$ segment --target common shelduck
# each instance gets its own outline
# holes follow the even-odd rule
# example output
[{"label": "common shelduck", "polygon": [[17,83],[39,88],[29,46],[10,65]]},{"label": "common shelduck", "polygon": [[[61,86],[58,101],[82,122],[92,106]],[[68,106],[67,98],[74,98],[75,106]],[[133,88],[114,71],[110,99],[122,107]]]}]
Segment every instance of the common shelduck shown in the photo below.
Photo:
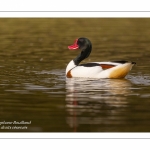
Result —
[{"label": "common shelduck", "polygon": [[80,37],[82,38],[76,39],[74,44],[70,46],[67,47],[72,50],[80,49],[81,51],[81,53],[74,59],[70,61],[66,68],[66,77],[69,78],[75,77],[90,78],[124,78],[136,63],[135,62],[127,61],[119,61],[101,62],[92,62],[84,64],[79,64],[79,63],[90,55],[92,49],[92,45],[90,40],[86,38]]}]

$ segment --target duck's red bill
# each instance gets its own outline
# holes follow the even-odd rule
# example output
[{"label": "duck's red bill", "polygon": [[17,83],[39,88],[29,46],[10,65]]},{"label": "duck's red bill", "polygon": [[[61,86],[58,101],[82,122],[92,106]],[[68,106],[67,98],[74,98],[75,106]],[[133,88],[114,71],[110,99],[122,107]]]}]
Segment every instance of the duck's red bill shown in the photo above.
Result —
[{"label": "duck's red bill", "polygon": [[76,39],[73,45],[68,46],[68,49],[73,50],[75,50],[79,48],[79,46],[77,44],[78,39]]}]

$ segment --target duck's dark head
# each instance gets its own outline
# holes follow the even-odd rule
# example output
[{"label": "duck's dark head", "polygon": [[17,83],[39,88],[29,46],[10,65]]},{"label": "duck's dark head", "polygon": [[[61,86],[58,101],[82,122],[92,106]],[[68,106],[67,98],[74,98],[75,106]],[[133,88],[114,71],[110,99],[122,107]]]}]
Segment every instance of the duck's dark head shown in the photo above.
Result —
[{"label": "duck's dark head", "polygon": [[89,39],[82,37],[80,38],[75,40],[74,44],[67,47],[72,50],[80,49],[83,50],[88,49],[86,48],[92,49],[92,45]]},{"label": "duck's dark head", "polygon": [[82,50],[80,54],[74,59],[75,64],[78,65],[83,59],[87,58],[90,54],[92,49],[92,45],[89,39],[82,37],[80,38],[75,40],[74,44],[67,47],[71,50],[75,50],[79,49]]}]

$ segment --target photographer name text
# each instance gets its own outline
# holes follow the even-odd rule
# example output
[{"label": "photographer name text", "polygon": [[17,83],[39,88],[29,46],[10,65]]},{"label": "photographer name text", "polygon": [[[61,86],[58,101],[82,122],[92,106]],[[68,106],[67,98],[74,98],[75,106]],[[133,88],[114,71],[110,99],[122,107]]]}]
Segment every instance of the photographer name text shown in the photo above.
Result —
[{"label": "photographer name text", "polygon": [[0,127],[1,125],[0,129],[27,129],[28,128],[27,125],[31,124],[31,121],[25,121],[21,120],[23,121],[0,121]]}]

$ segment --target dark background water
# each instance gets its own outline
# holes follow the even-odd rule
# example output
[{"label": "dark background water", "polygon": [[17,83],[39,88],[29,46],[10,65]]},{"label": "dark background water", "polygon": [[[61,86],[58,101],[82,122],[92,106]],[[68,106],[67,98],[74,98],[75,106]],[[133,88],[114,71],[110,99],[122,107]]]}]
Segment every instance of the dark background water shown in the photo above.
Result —
[{"label": "dark background water", "polygon": [[[150,19],[146,18],[35,18],[1,18],[0,21],[0,106],[0,132],[150,132],[150,71],[149,67],[150,61]],[[82,62],[121,60],[128,60],[135,61],[137,64],[125,79],[100,79],[96,80],[76,79],[66,79],[65,74],[66,67],[70,60],[76,57],[79,51],[69,51],[67,48],[68,45],[73,44],[74,40],[80,37],[86,37],[90,39],[93,45],[93,50],[89,58]],[[27,126],[27,129],[13,129],[14,126],[22,128]],[[13,122],[11,125],[5,124],[8,122]],[[22,122],[30,122],[30,124],[25,124]],[[13,123],[16,121],[21,124]]]}]

